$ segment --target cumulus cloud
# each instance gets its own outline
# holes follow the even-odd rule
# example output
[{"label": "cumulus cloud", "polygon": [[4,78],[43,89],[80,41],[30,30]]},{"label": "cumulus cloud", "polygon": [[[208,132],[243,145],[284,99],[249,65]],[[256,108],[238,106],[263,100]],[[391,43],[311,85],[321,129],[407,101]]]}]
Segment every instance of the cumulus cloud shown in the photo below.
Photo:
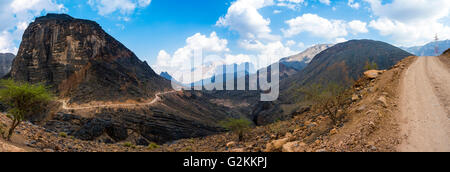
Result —
[{"label": "cumulus cloud", "polygon": [[[212,55],[217,55],[217,57],[231,51],[227,48],[228,40],[219,38],[215,32],[213,32],[208,36],[198,33],[186,39],[186,44],[184,47],[180,48],[173,53],[173,56],[164,50],[161,50],[158,55],[156,63],[153,68],[158,72],[166,71],[179,81],[183,83],[183,75],[190,73],[194,69],[208,69],[208,71],[200,72],[197,80],[187,80],[184,77],[184,81],[188,81],[187,83],[193,82],[210,77],[212,76],[215,71],[215,67],[221,65],[225,64],[225,59],[202,59],[205,61],[200,61],[194,62],[193,67],[191,64],[191,60],[193,59],[196,52],[202,52],[201,56],[206,57]],[[239,62],[241,60],[239,58],[244,56],[235,56],[237,57],[227,56],[228,60],[233,61]]]},{"label": "cumulus cloud", "polygon": [[348,23],[348,27],[353,34],[364,33],[365,33],[369,32],[367,28],[367,23],[359,21],[360,20],[354,20]]},{"label": "cumulus cloud", "polygon": [[220,17],[216,24],[217,26],[226,27],[233,31],[237,31],[241,37],[248,39],[276,39],[277,36],[271,35],[270,23],[270,19],[265,18],[257,11],[264,7],[273,5],[274,4],[273,0],[237,0],[237,1],[232,3],[232,4],[229,8],[227,13],[224,17]]},{"label": "cumulus cloud", "polygon": [[331,1],[329,0],[319,0],[319,2],[323,4],[330,5],[331,3]]},{"label": "cumulus cloud", "polygon": [[359,3],[354,1],[355,0],[348,0],[348,6],[355,9],[359,9],[360,8],[360,4]]},{"label": "cumulus cloud", "polygon": [[93,8],[98,11],[98,14],[102,15],[106,15],[111,14],[115,12],[119,12],[123,15],[127,15],[131,14],[138,8],[144,8],[150,5],[151,1],[152,0],[88,0],[88,4]]},{"label": "cumulus cloud", "polygon": [[299,9],[301,6],[302,5],[307,3],[303,0],[278,0],[276,4],[277,6],[282,7],[286,7],[293,10]]},{"label": "cumulus cloud", "polygon": [[293,19],[287,20],[285,23],[290,27],[287,29],[281,29],[285,37],[291,37],[299,34],[303,32],[308,32],[315,36],[329,39],[333,39],[339,37],[347,36],[349,32],[355,34],[368,32],[366,27],[366,23],[356,20],[348,22],[341,20],[330,20],[321,17],[315,14],[305,14]]},{"label": "cumulus cloud", "polygon": [[392,37],[397,44],[404,46],[420,45],[431,41],[436,33],[443,39],[450,39],[450,27],[446,23],[442,23],[440,20],[450,16],[450,1],[446,0],[435,0],[431,1],[417,0],[394,0],[390,3],[382,3],[381,0],[364,0],[370,4],[370,9],[376,18],[370,22],[369,26],[379,31],[381,35]]},{"label": "cumulus cloud", "polygon": [[44,12],[68,12],[64,5],[58,3],[54,0],[2,0],[0,3],[0,21],[0,52],[4,52],[17,53],[18,49],[16,45],[21,39],[22,34],[28,25],[35,17],[40,15]]},{"label": "cumulus cloud", "polygon": [[[299,52],[290,49],[289,46],[285,46],[281,41],[276,41],[265,43],[256,40],[252,41],[244,40],[240,42],[241,46],[242,47],[247,50],[256,52],[255,59],[251,62],[255,65],[256,65],[258,69],[269,65],[277,62],[282,58],[290,56]],[[288,44],[292,44],[292,41],[288,41],[287,45]]]}]

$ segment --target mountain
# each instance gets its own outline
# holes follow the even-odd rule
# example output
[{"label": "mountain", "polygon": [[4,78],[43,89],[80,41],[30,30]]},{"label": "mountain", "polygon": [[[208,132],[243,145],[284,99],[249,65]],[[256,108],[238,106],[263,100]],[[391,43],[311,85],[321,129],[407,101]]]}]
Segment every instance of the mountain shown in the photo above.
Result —
[{"label": "mountain", "polygon": [[62,132],[79,139],[106,143],[129,142],[140,145],[147,145],[152,142],[163,143],[183,138],[201,137],[225,131],[217,123],[228,118],[244,115],[214,100],[218,98],[205,93],[190,91],[173,91],[169,80],[165,79],[154,72],[148,64],[138,59],[135,54],[118,41],[106,33],[96,22],[74,18],[64,14],[49,14],[38,18],[25,30],[18,54],[13,64],[10,77],[16,80],[34,83],[45,83],[56,93],[59,106],[48,109],[48,113],[33,115],[34,119],[29,119],[34,123],[43,126],[48,130],[58,133]]},{"label": "mountain", "polygon": [[108,101],[112,100],[119,101],[133,100],[151,98],[157,93],[169,89],[170,82],[156,74],[147,63],[139,60],[136,55],[123,45],[104,31],[96,22],[73,18],[70,16],[62,14],[49,14],[46,16],[36,18],[25,31],[21,45],[11,70],[11,77],[17,80],[26,81],[32,83],[44,83],[51,87],[53,91],[62,98],[69,98],[70,102],[81,103],[85,103],[93,101]]},{"label": "mountain", "polygon": [[253,115],[257,124],[265,124],[270,123],[278,119],[290,118],[294,112],[302,108],[298,103],[297,97],[299,96],[297,89],[302,86],[306,86],[317,83],[323,85],[334,83],[347,87],[349,86],[362,75],[365,70],[365,66],[367,62],[373,62],[377,63],[378,69],[388,69],[406,57],[413,55],[399,48],[383,42],[370,40],[352,40],[347,42],[341,43],[325,50],[315,56],[308,66],[299,72],[280,81],[280,95],[278,101],[274,102],[260,102],[254,110]]},{"label": "mountain", "polygon": [[2,77],[9,73],[12,65],[12,63],[15,57],[15,55],[10,53],[0,53],[0,77]]},{"label": "mountain", "polygon": [[288,67],[293,68],[297,70],[300,70],[306,67],[307,65],[314,57],[315,56],[321,52],[333,46],[333,44],[320,44],[309,48],[302,52],[296,55],[291,56],[286,58],[281,59],[280,62],[281,63]]},{"label": "mountain", "polygon": [[444,51],[450,48],[450,40],[443,40],[445,41],[432,42],[427,44],[423,46],[418,46],[406,48],[402,48],[405,50],[409,52],[418,56],[435,56],[437,55],[435,51],[436,44],[438,47],[438,55],[442,54]]},{"label": "mountain", "polygon": [[167,72],[161,72],[160,76],[168,80],[172,80],[174,78]]}]

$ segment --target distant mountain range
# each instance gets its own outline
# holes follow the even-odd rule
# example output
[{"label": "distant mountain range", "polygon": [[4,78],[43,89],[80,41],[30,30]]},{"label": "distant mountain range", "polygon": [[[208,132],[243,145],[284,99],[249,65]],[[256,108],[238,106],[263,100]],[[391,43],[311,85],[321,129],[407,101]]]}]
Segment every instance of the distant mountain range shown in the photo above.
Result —
[{"label": "distant mountain range", "polygon": [[12,63],[15,57],[15,55],[10,53],[0,53],[0,77],[2,77],[9,73],[12,65]]},{"label": "distant mountain range", "polygon": [[[427,44],[423,46],[407,47],[403,47],[401,48],[409,52],[418,56],[434,56],[442,54],[444,51],[450,48],[450,40],[442,40],[444,41],[432,42]],[[435,50],[436,44],[438,47],[438,54],[436,54]]]}]

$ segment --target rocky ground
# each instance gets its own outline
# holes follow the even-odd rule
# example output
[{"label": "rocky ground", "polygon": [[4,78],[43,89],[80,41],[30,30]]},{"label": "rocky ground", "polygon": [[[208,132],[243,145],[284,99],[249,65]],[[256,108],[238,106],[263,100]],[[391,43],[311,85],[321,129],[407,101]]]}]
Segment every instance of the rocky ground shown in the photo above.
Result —
[{"label": "rocky ground", "polygon": [[[138,146],[126,143],[110,144],[99,143],[91,141],[84,141],[73,138],[64,133],[59,133],[51,132],[37,125],[27,122],[23,122],[16,130],[10,142],[5,141],[2,137],[0,140],[0,152],[70,152],[139,152],[152,151],[148,147]],[[5,115],[1,114],[0,117],[0,124],[2,127],[2,131],[7,130],[7,125],[12,122]]]},{"label": "rocky ground", "polygon": [[[147,147],[134,145],[126,142],[113,144],[108,144],[89,141],[83,141],[72,138],[64,133],[51,132],[39,126],[26,122],[19,126],[11,143],[0,139],[0,151],[33,151],[56,152],[280,152],[342,152],[346,151],[367,152],[386,152],[397,151],[397,147],[402,141],[397,120],[399,95],[396,90],[400,83],[400,78],[405,70],[417,57],[410,57],[403,60],[389,71],[370,71],[351,88],[353,93],[352,100],[342,112],[343,116],[341,121],[337,125],[333,125],[330,119],[319,111],[311,111],[304,113],[300,113],[291,120],[283,121],[265,126],[259,126],[246,132],[245,140],[241,142],[237,141],[237,136],[232,133],[226,133],[200,138],[184,139],[162,145],[151,144]],[[5,129],[10,122],[4,115],[0,115],[0,121]]]},{"label": "rocky ground", "polygon": [[171,144],[164,145],[154,151],[201,151],[259,152],[262,151],[275,152],[279,151],[288,152],[341,152],[345,151],[358,152],[388,152],[397,151],[397,147],[402,141],[399,126],[397,122],[398,115],[397,104],[399,97],[397,90],[399,86],[401,77],[405,69],[414,61],[416,57],[410,57],[403,60],[389,71],[373,71],[366,73],[366,76],[358,81],[353,88],[354,93],[351,104],[345,110],[345,115],[338,125],[332,125],[331,121],[328,116],[324,116],[319,112],[309,112],[298,115],[291,120],[280,122],[265,126],[257,127],[248,132],[245,141],[241,142],[237,142],[237,136],[229,133],[202,138],[181,140]]},{"label": "rocky ground", "polygon": [[450,70],[450,49],[448,49],[448,50],[444,52],[444,54],[439,57],[441,61],[442,62],[447,65]]}]

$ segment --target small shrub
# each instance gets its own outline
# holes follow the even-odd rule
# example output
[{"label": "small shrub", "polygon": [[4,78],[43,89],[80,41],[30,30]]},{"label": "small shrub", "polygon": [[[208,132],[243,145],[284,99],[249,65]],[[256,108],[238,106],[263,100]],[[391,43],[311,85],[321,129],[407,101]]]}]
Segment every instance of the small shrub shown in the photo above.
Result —
[{"label": "small shrub", "polygon": [[151,149],[156,149],[160,147],[159,145],[153,142],[152,142],[148,145],[148,149],[153,150]]},{"label": "small shrub", "polygon": [[345,108],[348,103],[348,99],[349,101],[352,94],[342,86],[335,83],[331,83],[324,87],[319,84],[314,84],[308,87],[303,87],[298,90],[305,95],[304,99],[310,102],[313,109],[317,110],[322,111],[329,116],[332,121],[334,125],[337,125],[339,120],[340,120],[339,115],[339,110],[343,110],[345,114]]},{"label": "small shrub", "polygon": [[377,70],[378,68],[378,67],[377,63],[373,62],[369,63],[370,62],[366,62],[366,64],[364,68],[366,69],[364,70]]},{"label": "small shrub", "polygon": [[0,123],[0,137],[3,138],[4,138],[5,131],[4,130],[3,124]]},{"label": "small shrub", "polygon": [[220,123],[221,126],[237,134],[238,134],[239,140],[239,141],[243,141],[244,137],[244,133],[251,127],[252,123],[252,122],[245,118],[236,119],[232,118],[230,118],[226,120],[221,122]]},{"label": "small shrub", "polygon": [[68,134],[67,136],[67,133],[63,132],[60,132],[59,135],[60,137],[67,138]]},{"label": "small shrub", "polygon": [[136,146],[130,142],[126,142],[122,144],[124,145],[122,146],[132,148],[134,149]]}]

